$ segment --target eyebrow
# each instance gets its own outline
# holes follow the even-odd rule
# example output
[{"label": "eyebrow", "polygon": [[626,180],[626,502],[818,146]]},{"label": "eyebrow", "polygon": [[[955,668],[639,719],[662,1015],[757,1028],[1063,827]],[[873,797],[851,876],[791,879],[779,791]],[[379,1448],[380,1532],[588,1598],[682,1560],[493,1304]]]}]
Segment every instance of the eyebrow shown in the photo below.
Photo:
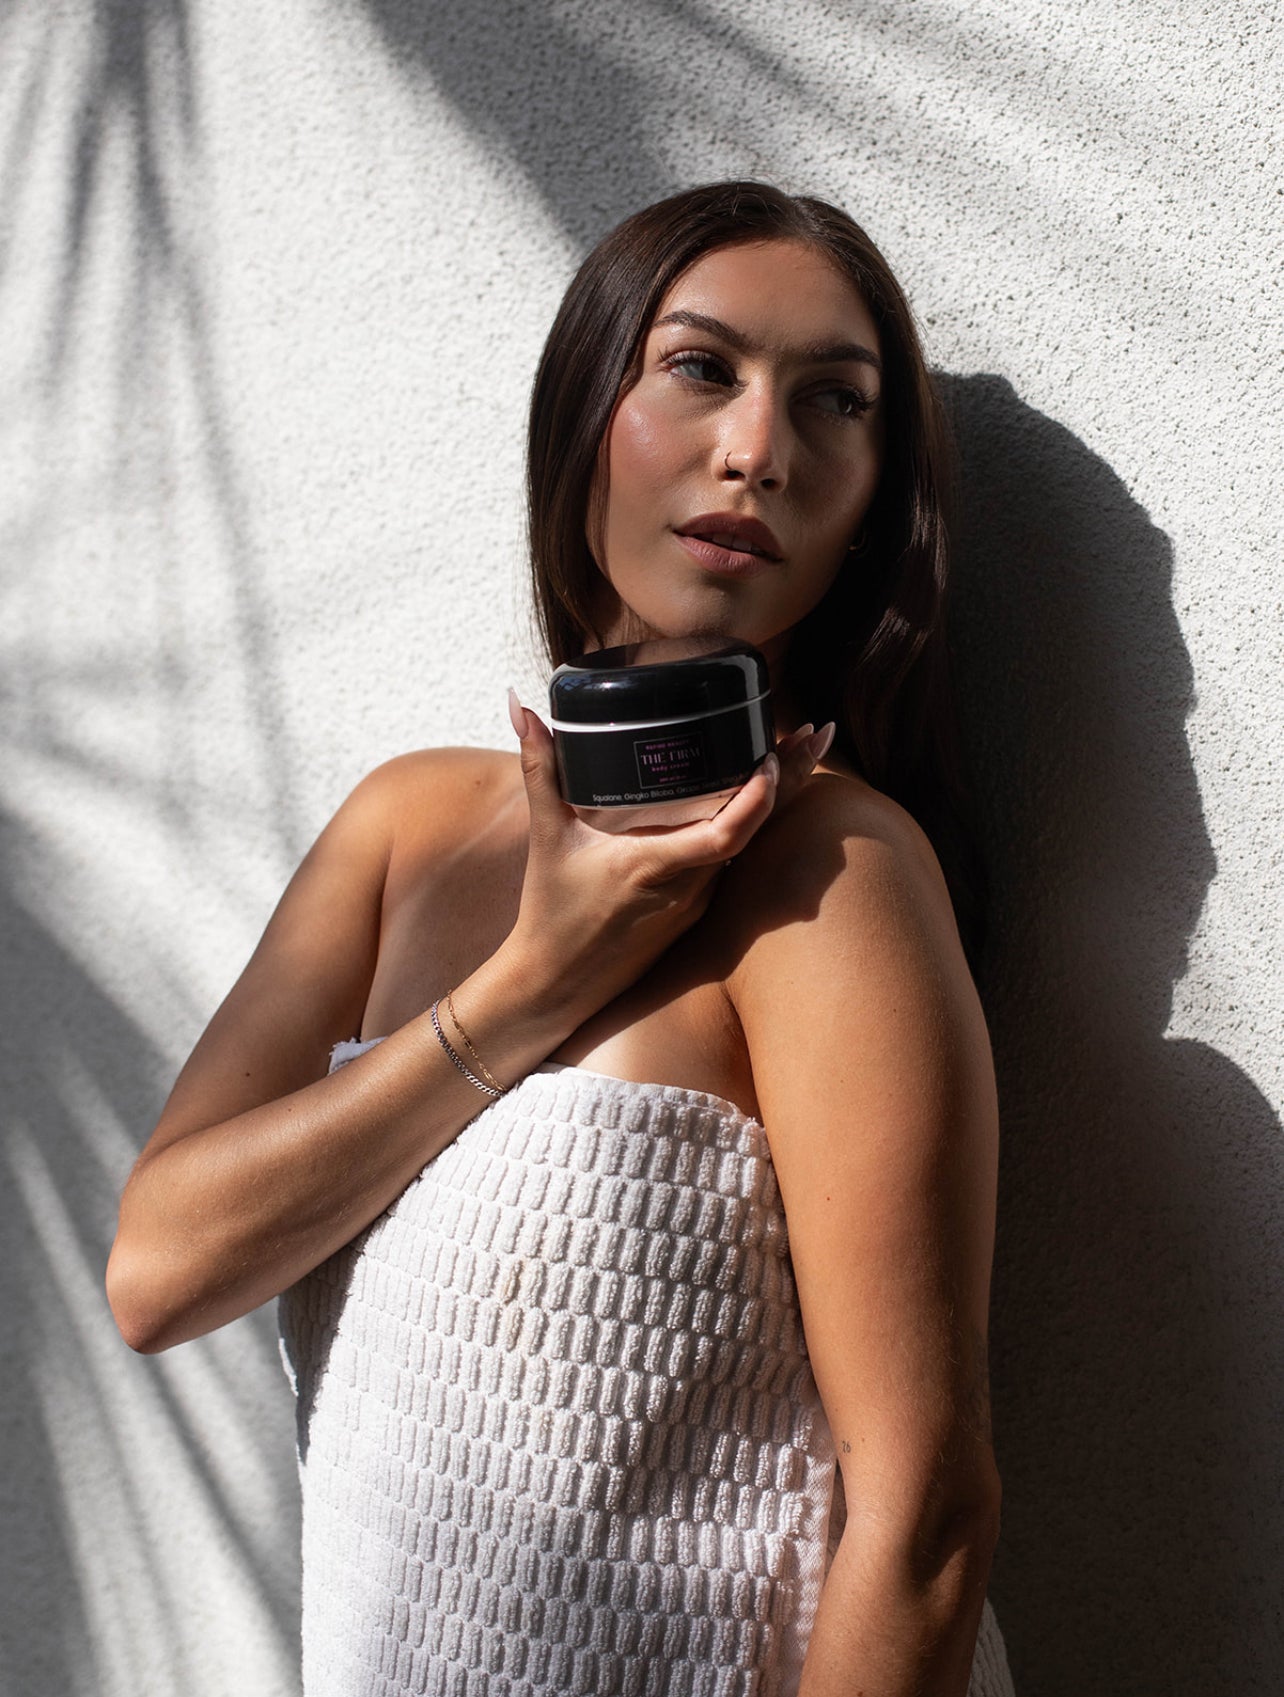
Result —
[{"label": "eyebrow", "polygon": [[[742,333],[718,318],[680,309],[654,321],[652,329],[669,326],[682,327],[704,331],[724,341],[739,352],[751,352],[751,343]],[[881,374],[882,362],[872,350],[860,343],[845,342],[836,344],[808,344],[796,350],[804,362],[818,364],[854,362],[867,364]]]}]

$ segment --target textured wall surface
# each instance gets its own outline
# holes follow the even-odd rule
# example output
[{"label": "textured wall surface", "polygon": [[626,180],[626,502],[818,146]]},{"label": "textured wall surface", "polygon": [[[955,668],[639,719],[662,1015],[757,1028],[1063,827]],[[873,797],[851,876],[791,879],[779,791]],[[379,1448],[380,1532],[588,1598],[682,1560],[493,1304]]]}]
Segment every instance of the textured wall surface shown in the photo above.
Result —
[{"label": "textured wall surface", "polygon": [[1046,1697],[1277,1691],[1284,1577],[1284,1191],[1280,835],[1284,796],[1279,547],[1283,22],[1274,4],[997,0],[471,0],[288,0],[258,9],[200,0],[13,0],[0,14],[0,437],[4,1157],[0,1409],[0,1689],[27,1697],[293,1692],[297,1519],[289,1407],[269,1313],[147,1362],[118,1342],[99,1293],[118,1189],[183,1056],[247,954],[297,856],[361,772],[404,747],[461,740],[508,746],[502,686],[540,687],[522,610],[521,413],[545,326],[577,256],[617,217],[674,186],[752,173],[838,199],[868,225],[909,287],[958,423],[965,478],[959,616],[964,693],[999,901],[984,981],[1002,1080],[1005,1140],[994,1322],[995,1401],[1007,1520],[993,1587],[1020,1689]]}]

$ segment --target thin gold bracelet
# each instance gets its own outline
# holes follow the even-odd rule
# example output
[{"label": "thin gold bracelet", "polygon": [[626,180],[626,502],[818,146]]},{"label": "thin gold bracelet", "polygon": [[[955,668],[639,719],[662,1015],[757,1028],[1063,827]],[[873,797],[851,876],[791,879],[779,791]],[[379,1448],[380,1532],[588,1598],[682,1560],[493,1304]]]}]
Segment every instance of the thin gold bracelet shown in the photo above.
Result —
[{"label": "thin gold bracelet", "polygon": [[445,1002],[452,1021],[476,1067],[483,1079],[494,1089],[502,1093],[504,1088],[498,1082],[486,1066],[458,1017],[453,1002],[453,994],[447,991]]},{"label": "thin gold bracelet", "polygon": [[440,1023],[438,1011],[440,1003],[435,1001],[430,1010],[431,1022],[436,1036],[440,1045],[454,1065],[478,1090],[488,1097],[497,1099],[505,1093],[501,1087],[486,1083],[472,1071],[460,1057],[446,1036]]}]

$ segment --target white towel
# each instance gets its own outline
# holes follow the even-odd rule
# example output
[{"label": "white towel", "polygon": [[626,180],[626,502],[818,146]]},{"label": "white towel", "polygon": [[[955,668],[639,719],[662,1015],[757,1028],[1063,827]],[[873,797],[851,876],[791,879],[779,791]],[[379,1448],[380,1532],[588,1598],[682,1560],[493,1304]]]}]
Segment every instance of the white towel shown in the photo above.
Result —
[{"label": "white towel", "polygon": [[[779,1194],[763,1127],[715,1096],[547,1065],[481,1112],[367,1232],[281,1298],[283,1350],[297,1390],[304,1505],[304,1684],[307,1697],[716,1697],[788,1697],[795,1691],[823,1577],[834,1473],[834,1449],[806,1355]],[[970,1697],[1008,1697],[1001,1642],[987,1608]],[[369,1045],[342,1045],[334,1065]]]}]

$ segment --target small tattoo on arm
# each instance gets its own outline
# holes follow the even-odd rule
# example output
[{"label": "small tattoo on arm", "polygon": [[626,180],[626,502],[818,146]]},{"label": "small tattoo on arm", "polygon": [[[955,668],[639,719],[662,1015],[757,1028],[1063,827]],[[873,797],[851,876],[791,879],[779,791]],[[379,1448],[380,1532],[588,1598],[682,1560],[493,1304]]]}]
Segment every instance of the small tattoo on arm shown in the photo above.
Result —
[{"label": "small tattoo on arm", "polygon": [[849,1441],[844,1438],[841,1442],[841,1449],[843,1453],[850,1453],[852,1447]]}]

